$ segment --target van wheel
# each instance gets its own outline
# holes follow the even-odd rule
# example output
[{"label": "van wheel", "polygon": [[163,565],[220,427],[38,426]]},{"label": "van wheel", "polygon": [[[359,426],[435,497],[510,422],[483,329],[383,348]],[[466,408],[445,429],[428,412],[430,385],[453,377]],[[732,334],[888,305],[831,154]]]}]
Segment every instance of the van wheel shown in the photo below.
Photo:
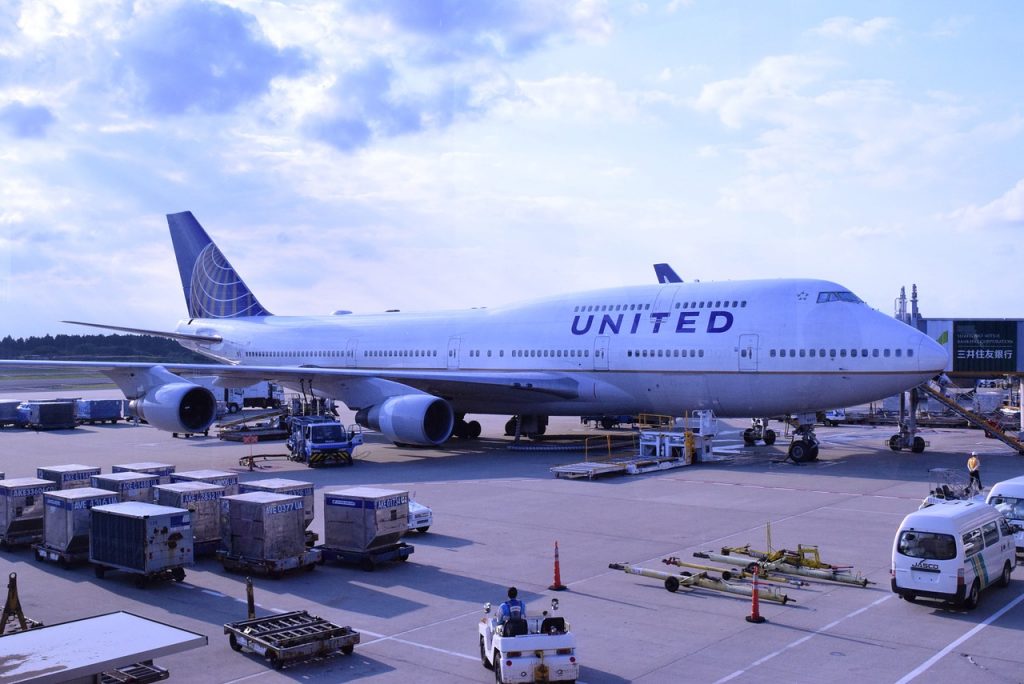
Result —
[{"label": "van wheel", "polygon": [[914,594],[905,593],[900,595],[902,599],[910,603],[915,603],[917,599],[916,595]]},{"label": "van wheel", "polygon": [[503,680],[501,670],[501,655],[499,651],[495,649],[493,659],[493,669],[495,676],[495,680],[497,684],[502,684]]},{"label": "van wheel", "polygon": [[1005,588],[1010,585],[1012,569],[1009,562],[1005,562],[1003,570],[1000,579],[1000,586]]},{"label": "van wheel", "polygon": [[972,610],[976,608],[979,602],[980,584],[977,578],[972,584],[968,594],[965,598],[963,603],[963,607],[968,610]]}]

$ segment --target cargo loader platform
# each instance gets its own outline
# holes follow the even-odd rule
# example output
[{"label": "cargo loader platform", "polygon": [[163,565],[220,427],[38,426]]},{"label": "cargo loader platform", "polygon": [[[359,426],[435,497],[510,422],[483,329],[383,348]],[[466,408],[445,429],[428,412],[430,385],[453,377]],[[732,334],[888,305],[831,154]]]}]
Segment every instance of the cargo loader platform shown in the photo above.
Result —
[{"label": "cargo loader platform", "polygon": [[414,546],[405,543],[401,543],[381,548],[364,551],[348,549],[331,548],[323,545],[314,548],[323,553],[323,562],[336,562],[357,566],[366,571],[372,571],[380,564],[392,561],[405,562],[414,551]]},{"label": "cargo loader platform", "polygon": [[305,611],[296,611],[262,618],[255,618],[224,625],[224,633],[228,635],[230,647],[237,652],[246,650],[265,657],[275,669],[280,669],[288,662],[323,656],[339,651],[345,655],[351,655],[360,640],[360,634],[348,626],[339,626]]}]

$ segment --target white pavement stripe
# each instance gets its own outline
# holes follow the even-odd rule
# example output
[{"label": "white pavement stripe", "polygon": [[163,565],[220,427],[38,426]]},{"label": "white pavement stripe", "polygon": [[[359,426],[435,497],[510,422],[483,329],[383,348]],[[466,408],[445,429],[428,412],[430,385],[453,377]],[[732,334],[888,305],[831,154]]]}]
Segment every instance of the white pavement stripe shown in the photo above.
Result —
[{"label": "white pavement stripe", "polygon": [[820,629],[789,644],[780,649],[761,658],[742,670],[738,670],[716,681],[715,684],[722,684],[738,677],[744,674],[749,670],[762,664],[781,654],[806,642],[815,636],[823,634],[837,625],[870,609],[893,597],[892,593],[875,601],[874,602],[828,624]]},{"label": "white pavement stripe", "polygon": [[1021,594],[1001,609],[957,639],[948,645],[910,673],[898,680],[896,684],[905,684],[911,681],[932,667],[935,663],[962,643],[970,638],[1006,613],[1024,600],[1024,594]]}]

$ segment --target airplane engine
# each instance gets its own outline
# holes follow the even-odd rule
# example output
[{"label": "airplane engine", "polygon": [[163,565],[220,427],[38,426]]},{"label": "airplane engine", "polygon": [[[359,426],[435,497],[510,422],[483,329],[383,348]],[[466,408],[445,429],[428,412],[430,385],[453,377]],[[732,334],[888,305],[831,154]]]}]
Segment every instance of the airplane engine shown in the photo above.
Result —
[{"label": "airplane engine", "polygon": [[216,416],[216,398],[207,388],[191,383],[179,382],[160,385],[130,403],[130,408],[139,417],[159,429],[171,432],[182,432],[193,433],[204,432],[213,422]]},{"label": "airplane engine", "polygon": [[451,407],[445,400],[426,394],[408,394],[389,398],[380,404],[367,409],[360,410],[356,415],[356,422],[365,427],[378,430],[393,442],[424,446],[435,446],[444,442],[450,437],[454,424],[454,415]]}]

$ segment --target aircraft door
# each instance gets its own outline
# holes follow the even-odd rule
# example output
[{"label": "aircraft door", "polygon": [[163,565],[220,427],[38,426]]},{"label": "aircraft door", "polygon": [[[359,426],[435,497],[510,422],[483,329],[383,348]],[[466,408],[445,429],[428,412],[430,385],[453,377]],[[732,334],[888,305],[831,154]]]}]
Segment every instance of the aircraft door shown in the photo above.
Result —
[{"label": "aircraft door", "polygon": [[594,370],[609,370],[608,354],[609,336],[599,336],[595,339],[594,354]]},{"label": "aircraft door", "polygon": [[457,337],[453,337],[449,339],[448,347],[447,368],[451,370],[457,370],[459,367],[459,357],[461,338]]},{"label": "aircraft door", "polygon": [[754,334],[742,334],[739,336],[738,357],[738,367],[740,371],[757,371],[758,367],[757,357],[758,349],[758,335]]},{"label": "aircraft door", "polygon": [[677,286],[663,286],[659,291],[657,296],[652,306],[650,314],[661,313],[669,313],[671,310],[671,306],[676,294],[680,288]]}]

